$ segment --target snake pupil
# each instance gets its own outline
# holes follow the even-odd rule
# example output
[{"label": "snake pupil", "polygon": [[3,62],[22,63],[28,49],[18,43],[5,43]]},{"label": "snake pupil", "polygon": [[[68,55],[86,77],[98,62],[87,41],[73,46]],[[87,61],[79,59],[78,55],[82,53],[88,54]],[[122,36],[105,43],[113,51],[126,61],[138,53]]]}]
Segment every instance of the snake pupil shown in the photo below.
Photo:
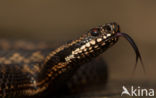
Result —
[{"label": "snake pupil", "polygon": [[95,28],[91,30],[91,35],[94,36],[98,36],[100,34],[100,30],[101,29]]}]

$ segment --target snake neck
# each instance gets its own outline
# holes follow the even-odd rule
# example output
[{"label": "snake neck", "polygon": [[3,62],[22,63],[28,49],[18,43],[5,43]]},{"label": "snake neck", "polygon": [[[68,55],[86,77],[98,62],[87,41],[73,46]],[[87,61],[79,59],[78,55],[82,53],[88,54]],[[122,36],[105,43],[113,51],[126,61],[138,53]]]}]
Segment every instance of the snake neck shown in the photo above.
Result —
[{"label": "snake neck", "polygon": [[[113,43],[110,43],[110,40],[101,40],[101,42],[100,43],[99,38],[96,38],[93,40],[84,41],[85,39],[81,37],[77,40],[75,40],[67,44],[63,45],[50,53],[46,58],[44,62],[43,69],[41,75],[39,76],[43,77],[38,79],[40,79],[49,82],[53,84],[54,81],[57,81],[57,84],[61,85],[62,81],[66,82],[66,80],[68,80],[75,70],[85,63],[89,61],[93,58],[97,56],[103,52],[115,43],[117,39],[113,42],[111,38],[111,42]],[[57,79],[59,78],[60,80]],[[60,81],[61,83],[58,82]]]}]

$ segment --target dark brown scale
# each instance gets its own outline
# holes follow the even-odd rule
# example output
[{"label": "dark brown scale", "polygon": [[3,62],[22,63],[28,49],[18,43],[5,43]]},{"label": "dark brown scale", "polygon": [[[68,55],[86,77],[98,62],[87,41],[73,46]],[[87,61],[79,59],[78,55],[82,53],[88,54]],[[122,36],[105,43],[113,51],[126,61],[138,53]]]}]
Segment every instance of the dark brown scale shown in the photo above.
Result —
[{"label": "dark brown scale", "polygon": [[[65,93],[70,92],[80,91],[85,84],[88,85],[93,83],[89,81],[94,81],[94,80],[98,81],[102,80],[105,84],[107,80],[107,70],[106,65],[103,60],[98,60],[94,63],[86,64],[87,62],[91,62],[91,60],[101,54],[110,47],[115,44],[120,36],[125,34],[119,32],[119,26],[115,23],[109,23],[111,24],[106,24],[90,30],[78,39],[69,42],[54,50],[51,48],[52,44],[39,43],[35,42],[35,43],[19,41],[19,42],[0,41],[0,49],[1,47],[0,56],[0,96],[3,97],[24,97],[22,96],[29,97],[45,97],[46,95],[57,96],[61,94],[61,92]],[[137,54],[137,60],[139,57],[141,58],[140,54],[135,44],[132,39],[128,36],[123,37],[131,39],[127,41],[131,42],[131,44],[135,46],[134,48]],[[98,64],[103,66],[99,66],[98,68]]]}]

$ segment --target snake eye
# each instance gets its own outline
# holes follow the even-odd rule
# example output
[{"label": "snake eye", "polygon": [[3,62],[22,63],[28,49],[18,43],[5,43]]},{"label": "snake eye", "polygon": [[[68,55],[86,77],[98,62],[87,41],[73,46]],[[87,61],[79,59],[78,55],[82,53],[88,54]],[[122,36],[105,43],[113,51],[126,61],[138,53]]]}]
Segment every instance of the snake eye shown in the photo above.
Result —
[{"label": "snake eye", "polygon": [[98,28],[93,28],[90,33],[91,33],[92,36],[98,36],[100,33],[100,29]]}]

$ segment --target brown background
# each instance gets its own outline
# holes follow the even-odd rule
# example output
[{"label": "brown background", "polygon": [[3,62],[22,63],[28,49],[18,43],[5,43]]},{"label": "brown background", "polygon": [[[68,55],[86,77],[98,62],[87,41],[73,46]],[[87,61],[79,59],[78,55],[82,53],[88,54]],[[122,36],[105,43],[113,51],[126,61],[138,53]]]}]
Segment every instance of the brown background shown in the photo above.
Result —
[{"label": "brown background", "polygon": [[34,0],[11,0],[9,1],[0,1],[0,37],[2,38],[25,39],[49,41],[57,43],[57,44],[61,44],[63,41],[68,40],[75,38],[92,27],[102,24],[116,21],[121,26],[121,30],[127,33],[133,37],[137,44],[142,54],[144,63],[146,67],[146,75],[143,73],[140,62],[138,65],[139,66],[134,76],[132,76],[132,70],[135,63],[135,55],[130,45],[122,38],[119,41],[115,46],[107,51],[103,55],[109,66],[110,79],[140,79],[147,80],[153,83],[156,79],[156,65],[156,44],[155,46],[156,40],[156,1],[154,0],[93,0]]}]

